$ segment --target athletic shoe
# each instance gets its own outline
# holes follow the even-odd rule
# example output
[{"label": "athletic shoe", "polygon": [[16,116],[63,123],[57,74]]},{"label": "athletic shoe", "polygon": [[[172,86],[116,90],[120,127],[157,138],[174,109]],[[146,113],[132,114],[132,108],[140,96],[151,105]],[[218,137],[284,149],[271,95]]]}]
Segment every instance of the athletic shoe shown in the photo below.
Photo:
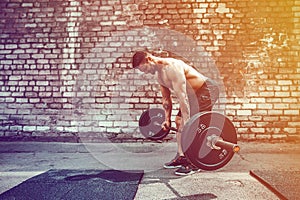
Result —
[{"label": "athletic shoe", "polygon": [[185,164],[187,165],[182,165],[180,168],[175,171],[175,174],[180,176],[184,176],[193,174],[197,172],[200,172],[200,169],[195,166],[191,164]]},{"label": "athletic shoe", "polygon": [[188,161],[185,156],[179,156],[177,157],[176,157],[172,160],[169,162],[164,164],[164,168],[167,169],[172,169],[179,168],[184,165],[188,163]]}]

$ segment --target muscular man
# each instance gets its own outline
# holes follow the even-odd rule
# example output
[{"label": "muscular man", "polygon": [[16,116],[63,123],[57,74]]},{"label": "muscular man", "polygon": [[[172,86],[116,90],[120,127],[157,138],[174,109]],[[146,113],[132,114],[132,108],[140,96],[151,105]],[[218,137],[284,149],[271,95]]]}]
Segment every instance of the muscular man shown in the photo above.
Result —
[{"label": "muscular man", "polygon": [[176,126],[179,131],[176,133],[177,149],[177,153],[174,159],[164,165],[164,168],[178,168],[175,172],[176,175],[186,175],[191,174],[199,170],[186,159],[181,145],[181,132],[184,125],[189,119],[194,114],[201,111],[210,111],[217,100],[219,96],[219,91],[217,85],[210,79],[200,73],[191,66],[180,60],[172,58],[165,58],[157,57],[145,51],[139,51],[134,54],[132,61],[133,68],[136,68],[145,73],[153,74],[157,73],[158,81],[161,90],[163,107],[165,111],[165,122],[162,124],[164,129],[171,126],[171,119],[172,105],[171,92],[173,92],[178,99],[180,107],[179,111],[175,119]]}]

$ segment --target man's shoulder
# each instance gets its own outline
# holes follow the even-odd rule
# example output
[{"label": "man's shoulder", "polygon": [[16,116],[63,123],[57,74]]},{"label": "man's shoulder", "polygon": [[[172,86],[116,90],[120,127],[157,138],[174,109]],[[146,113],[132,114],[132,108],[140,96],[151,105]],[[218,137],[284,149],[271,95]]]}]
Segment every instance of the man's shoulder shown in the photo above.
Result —
[{"label": "man's shoulder", "polygon": [[182,60],[174,58],[166,58],[166,60],[169,64],[169,65],[182,68],[194,68]]}]

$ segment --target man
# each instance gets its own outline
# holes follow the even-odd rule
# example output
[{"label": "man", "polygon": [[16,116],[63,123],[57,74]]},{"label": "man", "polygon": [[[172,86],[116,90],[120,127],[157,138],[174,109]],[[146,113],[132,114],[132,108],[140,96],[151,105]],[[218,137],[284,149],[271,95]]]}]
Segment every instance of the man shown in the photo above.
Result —
[{"label": "man", "polygon": [[133,68],[136,68],[145,73],[153,74],[157,73],[158,82],[160,86],[162,97],[162,104],[165,111],[165,121],[162,126],[165,129],[171,126],[171,117],[172,107],[171,90],[175,95],[178,98],[180,109],[175,119],[176,126],[178,130],[176,134],[177,147],[177,154],[173,160],[165,164],[164,167],[168,169],[173,168],[178,168],[175,172],[176,175],[185,175],[192,174],[200,170],[191,164],[184,155],[181,144],[181,132],[184,125],[192,115],[202,111],[210,111],[217,100],[219,96],[219,91],[217,86],[214,82],[197,71],[191,66],[180,60],[172,58],[164,58],[155,56],[145,51],[139,51],[134,54],[132,61]]}]

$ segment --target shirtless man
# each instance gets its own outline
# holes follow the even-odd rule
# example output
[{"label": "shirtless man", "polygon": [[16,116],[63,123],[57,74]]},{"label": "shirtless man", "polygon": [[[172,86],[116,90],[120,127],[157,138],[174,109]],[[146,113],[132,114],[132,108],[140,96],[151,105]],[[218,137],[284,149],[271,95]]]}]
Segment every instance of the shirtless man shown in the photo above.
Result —
[{"label": "shirtless man", "polygon": [[164,168],[170,169],[171,168],[178,168],[175,172],[176,175],[186,175],[194,173],[200,170],[191,164],[184,155],[181,144],[181,132],[184,125],[192,115],[202,111],[210,111],[217,100],[219,96],[219,91],[217,86],[214,82],[197,71],[191,66],[180,60],[172,58],[165,58],[157,57],[145,51],[139,51],[134,54],[132,61],[133,68],[136,68],[145,73],[153,74],[157,73],[158,81],[161,90],[162,98],[162,104],[165,111],[165,122],[161,125],[165,129],[171,126],[171,117],[172,107],[171,90],[179,100],[180,109],[175,119],[176,126],[179,131],[176,133],[177,149],[177,156],[169,162],[164,164]]}]

